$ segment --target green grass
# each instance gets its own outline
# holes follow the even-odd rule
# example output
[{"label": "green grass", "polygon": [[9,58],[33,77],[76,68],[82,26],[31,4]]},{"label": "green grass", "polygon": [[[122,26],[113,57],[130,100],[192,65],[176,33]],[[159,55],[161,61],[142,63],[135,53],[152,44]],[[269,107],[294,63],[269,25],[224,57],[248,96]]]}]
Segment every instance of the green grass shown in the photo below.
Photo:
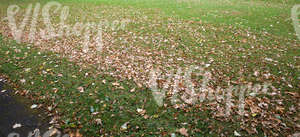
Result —
[{"label": "green grass", "polygon": [[[220,25],[221,24],[236,26],[247,28],[249,27],[254,30],[259,32],[266,31],[280,36],[284,36],[295,37],[291,34],[288,34],[294,32],[290,17],[291,7],[296,4],[300,4],[295,0],[277,0],[267,1],[257,0],[253,1],[245,0],[226,0],[228,1],[218,0],[213,1],[207,0],[112,0],[57,0],[61,3],[67,5],[69,4],[78,6],[86,11],[91,11],[89,10],[94,9],[89,6],[93,5],[92,7],[101,5],[118,6],[126,8],[131,7],[139,9],[148,10],[157,10],[168,16],[198,21],[199,20],[212,24]],[[35,1],[25,0],[27,1],[4,1],[2,6],[7,6],[10,4],[16,4],[20,3],[19,7],[20,6],[26,6],[25,2],[26,3],[35,3]],[[48,1],[43,1],[40,3],[45,3]],[[6,13],[4,11],[1,13]],[[5,10],[5,8],[1,9]]]},{"label": "green grass", "polygon": [[[234,130],[246,135],[245,131],[240,129],[240,122],[231,122],[212,118],[212,111],[209,110],[202,109],[197,106],[192,106],[183,110],[177,109],[170,107],[161,107],[157,106],[152,97],[150,89],[144,88],[139,88],[131,81],[126,80],[121,81],[106,75],[97,74],[92,65],[85,69],[82,69],[77,65],[67,60],[58,54],[49,52],[42,52],[30,45],[24,44],[18,44],[14,41],[1,37],[0,38],[1,47],[0,54],[0,73],[9,76],[10,80],[18,86],[16,89],[20,91],[25,90],[29,92],[26,96],[37,99],[32,103],[42,104],[44,109],[55,106],[54,110],[50,113],[59,118],[60,125],[62,129],[75,129],[80,128],[81,133],[86,136],[113,135],[123,136],[125,135],[146,136],[169,135],[176,132],[176,130],[183,127],[187,128],[190,135],[201,136],[216,136],[220,134],[232,135]],[[137,112],[137,108],[142,108],[146,110],[146,114],[149,118],[145,118]],[[129,122],[127,130],[120,130],[120,128],[125,122]],[[117,82],[125,89],[120,89],[111,83]],[[99,125],[94,121],[100,117],[103,123]],[[257,127],[258,135],[262,135],[262,127]],[[77,88],[81,86],[85,89],[81,94]],[[135,92],[129,92],[132,88],[136,88]],[[26,79],[25,83],[20,82],[21,79]],[[92,112],[100,112],[94,116]],[[288,73],[294,70],[286,70]],[[294,103],[288,102],[289,106]],[[107,83],[102,83],[104,79]]]},{"label": "green grass", "polygon": [[[63,5],[70,6],[71,14],[67,22],[73,25],[76,21],[89,22],[97,22],[101,19],[111,20],[130,19],[131,23],[127,24],[125,30],[118,30],[104,29],[104,40],[110,49],[115,49],[113,57],[129,59],[118,54],[123,52],[124,47],[128,50],[128,54],[137,57],[141,57],[145,60],[154,58],[137,53],[137,49],[143,49],[147,52],[155,53],[160,52],[165,53],[165,58],[155,54],[160,59],[155,61],[167,62],[171,59],[184,58],[188,61],[177,61],[161,66],[154,61],[154,66],[163,67],[169,69],[211,62],[208,69],[214,74],[215,78],[210,84],[215,87],[228,88],[228,83],[238,85],[247,83],[260,84],[264,82],[270,82],[280,93],[275,96],[261,96],[253,100],[256,106],[260,103],[268,102],[270,107],[264,110],[257,116],[242,119],[237,115],[232,115],[229,119],[215,117],[214,113],[220,111],[214,106],[208,106],[209,102],[202,103],[198,106],[190,106],[184,109],[174,109],[167,100],[168,107],[158,107],[154,101],[150,90],[145,87],[138,87],[136,83],[127,79],[120,81],[120,79],[97,71],[98,66],[105,65],[94,63],[98,60],[86,61],[84,57],[70,61],[67,55],[72,55],[73,51],[64,51],[50,52],[52,46],[56,44],[55,40],[45,42],[38,46],[34,46],[23,44],[18,44],[4,36],[0,36],[0,73],[6,74],[20,89],[29,90],[29,96],[34,96],[36,103],[42,104],[46,110],[48,106],[56,106],[52,113],[60,117],[60,126],[64,129],[80,129],[85,136],[98,136],[103,134],[121,136],[127,135],[144,136],[168,135],[183,127],[187,129],[190,135],[199,136],[218,136],[222,134],[232,137],[234,130],[246,136],[251,136],[249,131],[244,131],[249,127],[253,126],[259,132],[254,135],[261,136],[265,134],[272,136],[276,133],[282,136],[289,135],[297,131],[294,119],[299,113],[299,109],[294,113],[289,111],[292,106],[297,107],[297,97],[291,96],[289,92],[298,94],[299,89],[300,75],[299,66],[300,44],[295,34],[290,17],[291,7],[299,3],[295,0],[284,1],[278,0],[267,1],[259,0],[214,0],[189,1],[155,0],[58,0]],[[0,11],[1,19],[6,15],[6,7],[11,4],[16,4],[24,9],[30,3],[35,3],[35,1],[30,0],[26,1],[1,1]],[[81,47],[78,43],[79,39],[74,36],[69,39],[62,39],[70,42],[65,45],[80,53]],[[273,123],[270,127],[262,124],[266,122],[276,122],[279,115],[288,128]],[[90,55],[94,57],[111,57],[111,53],[107,52]],[[146,110],[147,118],[137,113],[137,108],[142,108]],[[121,68],[110,65],[106,73],[115,71]],[[127,130],[120,130],[121,125],[129,121]],[[111,84],[117,81],[124,88],[123,90]],[[277,107],[284,107],[285,113],[279,113]],[[133,63],[141,63],[134,67],[146,62],[134,59]],[[97,125],[95,119],[102,119],[102,125]],[[77,87],[84,87],[84,92],[80,93]],[[25,84],[19,83],[22,78],[27,79]],[[283,105],[278,104],[278,99],[283,100]],[[259,76],[254,76],[255,71],[259,71]],[[1,29],[0,32],[5,35],[5,29]],[[8,25],[2,22],[2,28]],[[269,57],[274,61],[265,61]],[[100,112],[96,115],[92,115],[92,112]],[[268,79],[265,74],[272,74]],[[41,1],[42,5],[49,1]],[[17,16],[22,18],[22,12]],[[129,42],[124,44],[124,38]],[[129,91],[135,87],[135,92]],[[250,108],[246,108],[250,115]],[[42,24],[37,25],[43,29]],[[30,71],[24,70],[31,67]],[[58,17],[52,20],[58,21]],[[144,71],[143,65],[140,71]],[[137,81],[142,83],[147,81]],[[164,43],[165,39],[169,40]],[[270,92],[274,92],[272,88]]]},{"label": "green grass", "polygon": [[277,1],[279,2],[271,1],[262,1],[258,0],[254,1],[240,0],[227,0],[229,1],[217,0],[213,1],[207,0],[113,0],[115,1],[107,0],[62,0],[59,2],[66,3],[92,3],[96,5],[111,5],[123,7],[132,7],[140,9],[149,10],[157,10],[167,15],[168,16],[180,18],[187,20],[193,20],[198,21],[200,20],[207,23],[218,25],[222,25],[222,24],[242,27],[243,28],[250,28],[256,31],[262,32],[265,31],[281,36],[283,35],[285,36],[294,37],[294,35],[288,34],[294,31],[289,18],[290,17],[291,7],[296,4],[300,4],[296,1]]}]

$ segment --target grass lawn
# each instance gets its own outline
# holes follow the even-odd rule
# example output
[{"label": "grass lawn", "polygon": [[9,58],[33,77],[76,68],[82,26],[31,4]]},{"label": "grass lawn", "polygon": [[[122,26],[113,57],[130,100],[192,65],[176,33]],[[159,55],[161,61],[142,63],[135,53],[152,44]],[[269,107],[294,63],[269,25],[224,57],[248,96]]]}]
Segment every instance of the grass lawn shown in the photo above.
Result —
[{"label": "grass lawn", "polygon": [[[10,80],[15,86],[19,93],[32,99],[34,103],[41,104],[43,109],[48,110],[50,116],[55,122],[55,126],[68,132],[79,130],[83,136],[160,136],[180,135],[191,136],[244,136],[288,136],[300,131],[299,95],[300,87],[300,42],[295,33],[291,18],[291,8],[296,4],[300,4],[297,0],[195,0],[58,0],[59,3],[70,8],[70,14],[65,24],[74,24],[78,22],[106,22],[102,30],[103,48],[101,52],[95,50],[95,41],[91,42],[89,53],[84,53],[82,49],[83,41],[82,36],[71,36],[54,39],[46,40],[37,35],[32,43],[28,41],[30,24],[26,25],[21,44],[15,43],[8,25],[8,21],[4,19],[8,6],[14,4],[19,6],[20,10],[15,17],[19,27],[28,4],[37,4],[34,0],[20,1],[16,0],[8,1],[0,0],[0,25],[0,73],[8,76]],[[213,74],[209,86],[217,94],[228,94],[223,90],[218,90],[217,86],[226,89],[231,85],[235,86],[271,83],[266,94],[255,96],[245,96],[245,111],[243,116],[238,115],[238,104],[241,103],[237,95],[232,98],[233,105],[231,115],[224,117],[225,101],[207,100],[191,105],[182,101],[180,105],[171,103],[171,96],[172,86],[169,86],[163,106],[157,105],[153,97],[150,83],[150,70],[156,68],[161,69],[163,77],[169,74],[174,70],[184,69],[193,65],[204,66],[205,70]],[[52,13],[52,24],[59,24],[59,13]],[[203,81],[202,77],[194,76],[191,81],[197,86]],[[113,21],[128,20],[122,29],[118,23],[114,29]],[[38,17],[37,29],[44,28],[43,17]],[[159,87],[166,83],[166,79],[162,79]],[[41,7],[49,1],[40,1]]]}]

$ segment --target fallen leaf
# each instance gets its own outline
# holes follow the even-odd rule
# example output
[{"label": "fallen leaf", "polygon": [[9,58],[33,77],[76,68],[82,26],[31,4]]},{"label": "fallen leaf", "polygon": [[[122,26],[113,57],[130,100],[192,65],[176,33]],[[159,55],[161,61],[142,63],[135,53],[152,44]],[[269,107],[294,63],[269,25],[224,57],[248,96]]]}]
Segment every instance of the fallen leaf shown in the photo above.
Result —
[{"label": "fallen leaf", "polygon": [[236,131],[234,131],[234,136],[241,136],[240,133],[239,133]]},{"label": "fallen leaf", "polygon": [[183,128],[181,128],[177,131],[182,135],[187,136],[189,136],[187,132],[187,129]]},{"label": "fallen leaf", "polygon": [[127,128],[127,124],[130,122],[128,122],[124,123],[121,127],[121,130],[126,130]]},{"label": "fallen leaf", "polygon": [[80,86],[80,87],[77,88],[81,94],[82,93],[84,92],[84,88]]},{"label": "fallen leaf", "polygon": [[112,83],[113,86],[117,86],[121,85],[117,82]]},{"label": "fallen leaf", "polygon": [[146,112],[147,111],[143,109],[139,109],[138,107],[137,111],[139,114],[144,115]]},{"label": "fallen leaf", "polygon": [[20,81],[22,84],[26,82],[26,80],[25,79],[21,79]]},{"label": "fallen leaf", "polygon": [[97,124],[98,125],[102,125],[102,120],[100,119],[96,119],[95,121]]},{"label": "fallen leaf", "polygon": [[31,109],[34,109],[38,107],[38,105],[34,104],[31,106]]},{"label": "fallen leaf", "polygon": [[13,125],[13,129],[22,127],[22,125],[18,123],[17,123]]}]

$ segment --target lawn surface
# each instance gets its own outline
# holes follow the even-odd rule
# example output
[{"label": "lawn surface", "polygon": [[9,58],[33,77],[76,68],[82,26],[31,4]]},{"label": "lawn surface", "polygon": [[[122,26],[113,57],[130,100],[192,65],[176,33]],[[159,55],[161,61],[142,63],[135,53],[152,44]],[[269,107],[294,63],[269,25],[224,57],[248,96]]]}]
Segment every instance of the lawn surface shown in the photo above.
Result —
[{"label": "lawn surface", "polygon": [[[300,51],[300,43],[295,34],[291,18],[291,8],[296,4],[300,4],[295,0],[286,1],[276,0],[268,1],[256,0],[252,1],[244,0],[182,0],[178,1],[168,0],[63,0],[56,1],[65,6],[69,6],[70,14],[65,24],[73,25],[78,22],[89,22],[104,23],[102,35],[103,43],[103,49],[99,52],[95,50],[95,40],[91,43],[89,51],[85,54],[82,49],[83,41],[82,36],[71,36],[54,39],[46,40],[37,35],[31,44],[28,39],[30,24],[26,25],[21,45],[13,41],[8,22],[5,18],[8,5],[15,4],[21,7],[16,17],[18,24],[22,21],[27,6],[31,3],[35,5],[36,1],[6,1],[0,0],[1,31],[0,73],[7,75],[22,94],[32,98],[37,103],[42,105],[56,121],[59,128],[72,131],[79,129],[84,136],[114,135],[121,136],[127,135],[138,136],[158,135],[169,136],[174,133],[178,135],[211,136],[233,136],[239,134],[243,136],[286,136],[299,132],[299,103],[300,63],[299,59]],[[215,96],[227,94],[225,89],[230,85],[237,86],[271,83],[266,94],[253,97],[245,95],[245,111],[242,116],[237,114],[240,101],[236,94],[232,99],[233,105],[231,115],[226,117],[223,112],[226,107],[224,100],[207,100],[191,105],[183,101],[178,104],[172,104],[169,92],[173,90],[171,84],[167,90],[167,95],[163,106],[158,106],[152,95],[150,79],[150,70],[159,68],[164,76],[180,69],[183,70],[193,65],[200,66],[212,73],[212,80],[208,83]],[[52,15],[52,24],[59,24],[59,12]],[[202,81],[202,77],[191,77],[194,84],[199,86]],[[37,25],[38,30],[46,26],[40,16]],[[166,83],[166,76],[159,81],[159,87]],[[129,21],[123,26],[114,22]],[[48,1],[41,1],[41,6],[45,5]],[[172,78],[171,83],[177,81]],[[249,87],[248,93],[252,92]]]}]

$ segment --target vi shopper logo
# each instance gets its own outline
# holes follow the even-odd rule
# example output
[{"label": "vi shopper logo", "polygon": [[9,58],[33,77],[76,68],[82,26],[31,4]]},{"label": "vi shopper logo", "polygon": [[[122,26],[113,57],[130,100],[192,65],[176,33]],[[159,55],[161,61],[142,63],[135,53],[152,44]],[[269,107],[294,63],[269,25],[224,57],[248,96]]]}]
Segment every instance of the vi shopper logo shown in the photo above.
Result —
[{"label": "vi shopper logo", "polygon": [[[58,130],[54,128],[52,129],[51,129],[47,131],[42,135],[41,134],[39,130],[40,129],[36,129],[32,132],[29,132],[27,137],[71,137],[67,134],[61,134],[63,133]],[[14,133],[10,133],[7,137],[21,137],[20,134],[16,133],[12,132]]]},{"label": "vi shopper logo", "polygon": [[[125,28],[125,25],[130,21],[125,19],[121,21],[115,20],[110,22],[106,21],[94,22],[89,22],[85,23],[76,21],[75,25],[66,24],[67,19],[69,15],[70,6],[64,6],[58,2],[52,1],[47,3],[43,6],[39,3],[33,4],[29,4],[25,10],[25,12],[17,5],[10,5],[7,9],[7,16],[4,20],[8,20],[8,25],[11,31],[13,37],[19,44],[24,36],[24,30],[26,27],[26,25],[30,25],[29,28],[28,40],[24,42],[29,42],[33,43],[38,37],[45,40],[64,38],[72,36],[78,36],[82,38],[83,51],[86,53],[89,49],[90,44],[91,46],[91,41],[94,41],[96,46],[97,51],[101,51],[103,46],[102,37],[102,28],[109,26],[112,30],[123,29]],[[52,21],[56,17],[52,14],[59,14],[59,23],[54,25]],[[38,21],[40,26],[41,21],[45,27],[38,30],[37,25]],[[24,13],[23,20],[19,15]],[[43,20],[37,20],[41,18]],[[19,23],[16,21],[20,21]]]},{"label": "vi shopper logo", "polygon": [[[150,72],[149,85],[152,91],[152,95],[158,106],[163,106],[166,99],[170,99],[170,101],[172,105],[180,107],[180,105],[187,104],[193,105],[197,103],[201,103],[205,101],[213,101],[215,100],[222,101],[226,104],[225,107],[225,111],[224,115],[229,116],[231,112],[234,105],[237,105],[239,109],[239,114],[242,115],[244,114],[245,98],[247,96],[255,96],[259,94],[267,94],[268,88],[272,85],[266,82],[262,84],[251,84],[251,83],[243,85],[229,85],[228,88],[224,89],[220,87],[212,88],[209,84],[212,80],[213,74],[201,67],[197,66],[191,66],[188,68],[179,68],[176,70],[171,70],[170,73],[163,75],[160,70],[154,69]],[[197,89],[192,80],[192,73],[198,73],[195,75],[203,77],[202,81]],[[233,99],[236,95],[239,99],[238,104],[233,104]],[[157,81],[166,81],[161,84]],[[165,95],[171,95],[171,97],[169,98]]]}]

